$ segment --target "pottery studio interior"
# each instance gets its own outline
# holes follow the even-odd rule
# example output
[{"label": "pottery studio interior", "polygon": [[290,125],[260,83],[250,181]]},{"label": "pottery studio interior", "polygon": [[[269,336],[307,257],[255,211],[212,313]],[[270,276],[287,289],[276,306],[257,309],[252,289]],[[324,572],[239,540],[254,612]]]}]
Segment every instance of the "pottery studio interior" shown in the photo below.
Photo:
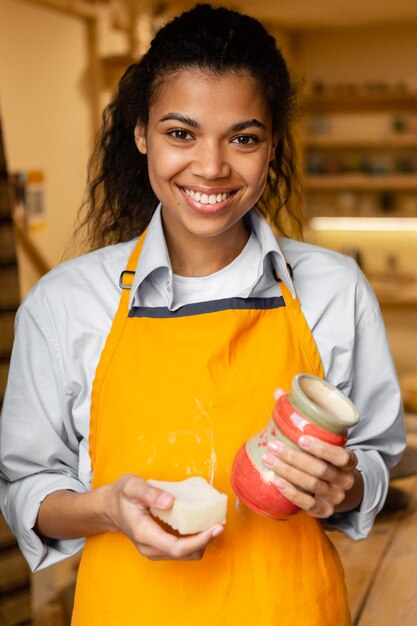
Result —
[{"label": "pottery studio interior", "polygon": [[[417,622],[417,68],[417,3],[413,0],[378,2],[374,0],[296,0],[226,0],[213,3],[257,18],[275,38],[287,64],[297,96],[297,111],[292,127],[302,198],[299,202],[301,226],[294,229],[288,217],[285,235],[354,259],[377,298],[396,372],[386,384],[399,385],[404,413],[406,445],[399,464],[387,471],[384,501],[366,538],[356,540],[344,532],[324,530],[342,560],[352,625],[359,626],[414,626]],[[0,506],[0,625],[5,626],[65,626],[71,623],[81,544],[56,558],[39,538],[33,550],[44,550],[36,562],[27,558],[31,548],[23,529],[24,504],[13,506],[12,499],[35,497],[29,493],[14,497],[13,482],[18,492],[26,460],[17,461],[9,439],[28,440],[27,433],[14,433],[10,413],[24,401],[16,403],[14,383],[8,383],[17,310],[35,284],[58,265],[87,252],[85,240],[72,237],[87,186],[87,167],[105,107],[109,104],[126,69],[145,55],[155,35],[172,19],[196,5],[186,0],[0,0],[0,398],[4,411],[0,433]],[[203,125],[173,113],[179,128],[174,141],[204,137]],[[24,352],[17,351],[15,368],[42,367],[31,352],[37,350],[29,332]],[[214,216],[215,209],[204,209],[202,196],[179,189],[188,206]],[[42,449],[42,433],[30,421],[31,447]],[[228,154],[257,149],[221,139]],[[232,205],[224,195],[206,197],[206,203]],[[111,624],[92,620],[76,624]],[[32,473],[52,472],[39,466]],[[337,360],[337,344],[331,356]],[[365,357],[372,359],[373,346]],[[216,623],[233,626],[229,620]]]}]

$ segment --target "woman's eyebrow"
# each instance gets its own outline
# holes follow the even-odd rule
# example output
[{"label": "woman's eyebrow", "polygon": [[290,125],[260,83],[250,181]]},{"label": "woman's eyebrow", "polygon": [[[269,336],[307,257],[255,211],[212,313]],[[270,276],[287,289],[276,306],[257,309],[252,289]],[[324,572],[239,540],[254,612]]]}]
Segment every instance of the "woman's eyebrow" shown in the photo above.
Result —
[{"label": "woman's eyebrow", "polygon": [[158,122],[163,122],[169,120],[174,120],[189,126],[193,128],[199,128],[200,126],[198,122],[180,113],[170,112],[160,118]]},{"label": "woman's eyebrow", "polygon": [[244,121],[242,121],[232,125],[232,126],[228,129],[233,132],[237,132],[245,130],[248,128],[252,127],[256,127],[261,128],[266,130],[266,128],[265,124],[255,118],[252,119]]},{"label": "woman's eyebrow", "polygon": [[[189,126],[193,128],[200,128],[200,124],[195,120],[187,116],[180,113],[171,112],[162,116],[159,120],[159,122],[162,122],[170,120],[174,120]],[[229,127],[228,132],[239,132],[251,127],[255,127],[259,128],[266,129],[265,124],[255,118],[250,119],[242,121],[236,123]]]}]

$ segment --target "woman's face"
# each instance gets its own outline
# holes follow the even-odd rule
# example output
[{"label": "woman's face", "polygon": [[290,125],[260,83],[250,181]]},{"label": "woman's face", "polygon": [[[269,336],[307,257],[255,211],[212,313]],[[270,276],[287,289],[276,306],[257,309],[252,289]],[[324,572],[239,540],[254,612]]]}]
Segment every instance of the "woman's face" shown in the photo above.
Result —
[{"label": "woman's face", "polygon": [[140,152],[147,155],[150,182],[156,195],[161,202],[164,227],[178,241],[200,243],[208,238],[219,237],[226,241],[228,236],[243,228],[242,218],[259,199],[266,184],[269,162],[273,157],[276,145],[272,132],[271,116],[258,82],[245,72],[229,73],[218,76],[199,70],[183,70],[166,77],[150,110],[147,129],[138,125],[135,131],[136,144]]}]

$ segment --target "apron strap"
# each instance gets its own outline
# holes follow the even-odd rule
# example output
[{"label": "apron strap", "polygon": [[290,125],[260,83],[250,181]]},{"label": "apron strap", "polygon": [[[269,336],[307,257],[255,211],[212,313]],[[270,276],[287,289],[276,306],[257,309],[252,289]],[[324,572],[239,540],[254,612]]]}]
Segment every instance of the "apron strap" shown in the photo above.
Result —
[{"label": "apron strap", "polygon": [[144,240],[146,235],[147,229],[146,229],[139,238],[129,258],[125,269],[121,273],[119,279],[119,286],[122,290],[120,300],[118,311],[118,314],[123,311],[127,312],[130,296],[130,291],[133,285],[137,265],[141,250],[142,250]]},{"label": "apron strap", "polygon": [[[293,298],[292,294],[281,278],[280,278],[275,269],[273,269],[273,274],[276,280],[280,285],[281,290],[286,306],[296,306],[300,309],[300,305],[297,297]],[[291,265],[288,263],[286,263],[291,280],[294,274]]]},{"label": "apron strap", "polygon": [[[99,402],[101,390],[106,373],[128,318],[128,312],[130,293],[136,268],[146,232],[146,230],[139,238],[129,258],[126,268],[121,274],[119,280],[119,284],[121,288],[121,295],[115,316],[97,367],[96,373],[92,389],[90,413],[90,423],[89,446],[92,469],[94,470],[96,457],[97,441],[97,429],[99,409]],[[130,286],[126,286],[124,278],[127,275],[132,282]]]}]

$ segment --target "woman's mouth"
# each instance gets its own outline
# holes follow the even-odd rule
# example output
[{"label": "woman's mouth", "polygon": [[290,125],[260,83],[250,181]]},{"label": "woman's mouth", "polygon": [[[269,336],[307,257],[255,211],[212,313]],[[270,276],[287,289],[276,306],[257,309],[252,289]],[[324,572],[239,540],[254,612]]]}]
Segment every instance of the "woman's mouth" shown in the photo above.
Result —
[{"label": "woman's mouth", "polygon": [[198,191],[196,192],[187,188],[183,188],[185,193],[194,200],[199,203],[205,205],[214,205],[222,202],[226,200],[234,192],[227,192],[223,193],[211,194],[203,193]]},{"label": "woman's mouth", "polygon": [[222,211],[229,203],[238,190],[227,191],[227,192],[218,191],[215,193],[209,193],[202,191],[198,191],[183,187],[179,187],[188,205],[195,210],[201,213],[212,214]]}]

